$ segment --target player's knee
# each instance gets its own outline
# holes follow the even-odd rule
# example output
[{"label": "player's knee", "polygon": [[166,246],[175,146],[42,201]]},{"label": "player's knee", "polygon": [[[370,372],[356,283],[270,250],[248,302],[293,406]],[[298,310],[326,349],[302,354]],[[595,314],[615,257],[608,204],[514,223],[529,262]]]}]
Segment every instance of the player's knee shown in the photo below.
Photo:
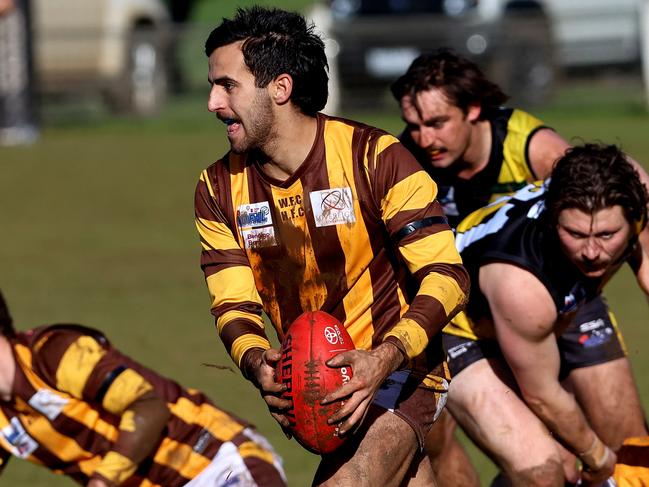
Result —
[{"label": "player's knee", "polygon": [[531,467],[515,469],[508,473],[509,479],[513,487],[561,487],[565,484],[563,467],[560,461],[554,458],[550,458],[543,462]]}]

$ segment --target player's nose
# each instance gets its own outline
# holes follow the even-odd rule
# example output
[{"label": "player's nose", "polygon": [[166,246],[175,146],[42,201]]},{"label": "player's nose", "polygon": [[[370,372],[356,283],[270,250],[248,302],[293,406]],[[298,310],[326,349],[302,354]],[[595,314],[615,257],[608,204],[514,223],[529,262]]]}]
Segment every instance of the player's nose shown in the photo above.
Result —
[{"label": "player's nose", "polygon": [[594,238],[586,238],[583,246],[581,250],[582,258],[586,261],[595,261],[598,259],[601,249],[599,245]]},{"label": "player's nose", "polygon": [[222,87],[218,85],[213,85],[209,93],[207,107],[209,112],[216,113],[226,108],[226,97],[224,91]]},{"label": "player's nose", "polygon": [[436,139],[436,133],[434,129],[430,127],[421,127],[421,135],[420,139],[421,139],[420,145],[424,148],[428,148],[434,146]]}]

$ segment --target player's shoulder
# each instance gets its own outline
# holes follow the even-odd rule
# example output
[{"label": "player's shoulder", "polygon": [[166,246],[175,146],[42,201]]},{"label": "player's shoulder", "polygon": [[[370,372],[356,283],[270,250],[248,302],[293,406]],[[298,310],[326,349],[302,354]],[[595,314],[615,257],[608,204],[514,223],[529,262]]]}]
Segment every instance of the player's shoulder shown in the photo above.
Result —
[{"label": "player's shoulder", "polygon": [[392,143],[399,142],[399,139],[385,130],[365,123],[360,121],[339,117],[321,114],[321,116],[325,127],[339,127],[344,128],[351,133],[355,133],[357,138],[360,139],[372,140],[383,139]]},{"label": "player's shoulder", "polygon": [[99,347],[106,348],[111,344],[103,333],[96,329],[77,324],[59,323],[39,327],[21,333],[24,341],[32,350],[35,353],[41,354],[46,353],[63,353],[74,343],[79,341],[82,337],[86,337],[90,341],[95,342]]},{"label": "player's shoulder", "polygon": [[545,128],[550,128],[539,118],[521,109],[516,108],[511,110],[511,114],[508,123],[508,127],[510,131],[519,131],[525,133],[533,132],[534,131]]}]

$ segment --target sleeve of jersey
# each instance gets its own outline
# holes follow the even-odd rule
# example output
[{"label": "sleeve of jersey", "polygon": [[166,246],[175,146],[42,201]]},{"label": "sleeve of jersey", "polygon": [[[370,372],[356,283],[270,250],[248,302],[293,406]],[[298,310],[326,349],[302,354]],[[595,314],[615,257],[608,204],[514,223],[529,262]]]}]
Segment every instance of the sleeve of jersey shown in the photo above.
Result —
[{"label": "sleeve of jersey", "polygon": [[46,380],[57,389],[85,401],[101,405],[103,409],[114,414],[120,415],[136,400],[153,389],[153,385],[144,377],[130,366],[131,361],[117,351],[99,334],[93,336],[75,331],[67,330],[59,330],[49,333],[40,346],[38,354],[38,368]]},{"label": "sleeve of jersey", "polygon": [[218,333],[234,362],[240,367],[245,352],[253,348],[269,349],[270,344],[264,330],[264,324],[262,316],[262,304],[247,257],[227,223],[222,211],[217,204],[215,180],[208,169],[201,174],[195,193],[195,221],[202,247],[201,262],[211,300],[211,312],[215,317]]},{"label": "sleeve of jersey", "polygon": [[401,348],[410,359],[421,354],[427,346],[431,337],[439,333],[446,323],[463,308],[466,302],[469,288],[469,278],[455,245],[452,231],[446,221],[442,208],[436,199],[437,187],[435,183],[405,148],[390,136],[385,136],[377,141],[373,188],[376,198],[380,203],[383,220],[395,246],[399,251],[410,272],[418,280],[419,288],[407,311],[385,337]]}]

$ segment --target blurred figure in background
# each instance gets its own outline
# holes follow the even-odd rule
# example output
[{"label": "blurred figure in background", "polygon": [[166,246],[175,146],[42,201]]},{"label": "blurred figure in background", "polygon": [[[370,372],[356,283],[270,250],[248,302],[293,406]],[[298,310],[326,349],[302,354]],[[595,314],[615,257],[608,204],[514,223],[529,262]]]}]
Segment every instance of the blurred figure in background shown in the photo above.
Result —
[{"label": "blurred figure in background", "polygon": [[34,92],[34,81],[30,0],[0,0],[0,145],[17,145],[33,143],[38,137],[36,106]]}]

